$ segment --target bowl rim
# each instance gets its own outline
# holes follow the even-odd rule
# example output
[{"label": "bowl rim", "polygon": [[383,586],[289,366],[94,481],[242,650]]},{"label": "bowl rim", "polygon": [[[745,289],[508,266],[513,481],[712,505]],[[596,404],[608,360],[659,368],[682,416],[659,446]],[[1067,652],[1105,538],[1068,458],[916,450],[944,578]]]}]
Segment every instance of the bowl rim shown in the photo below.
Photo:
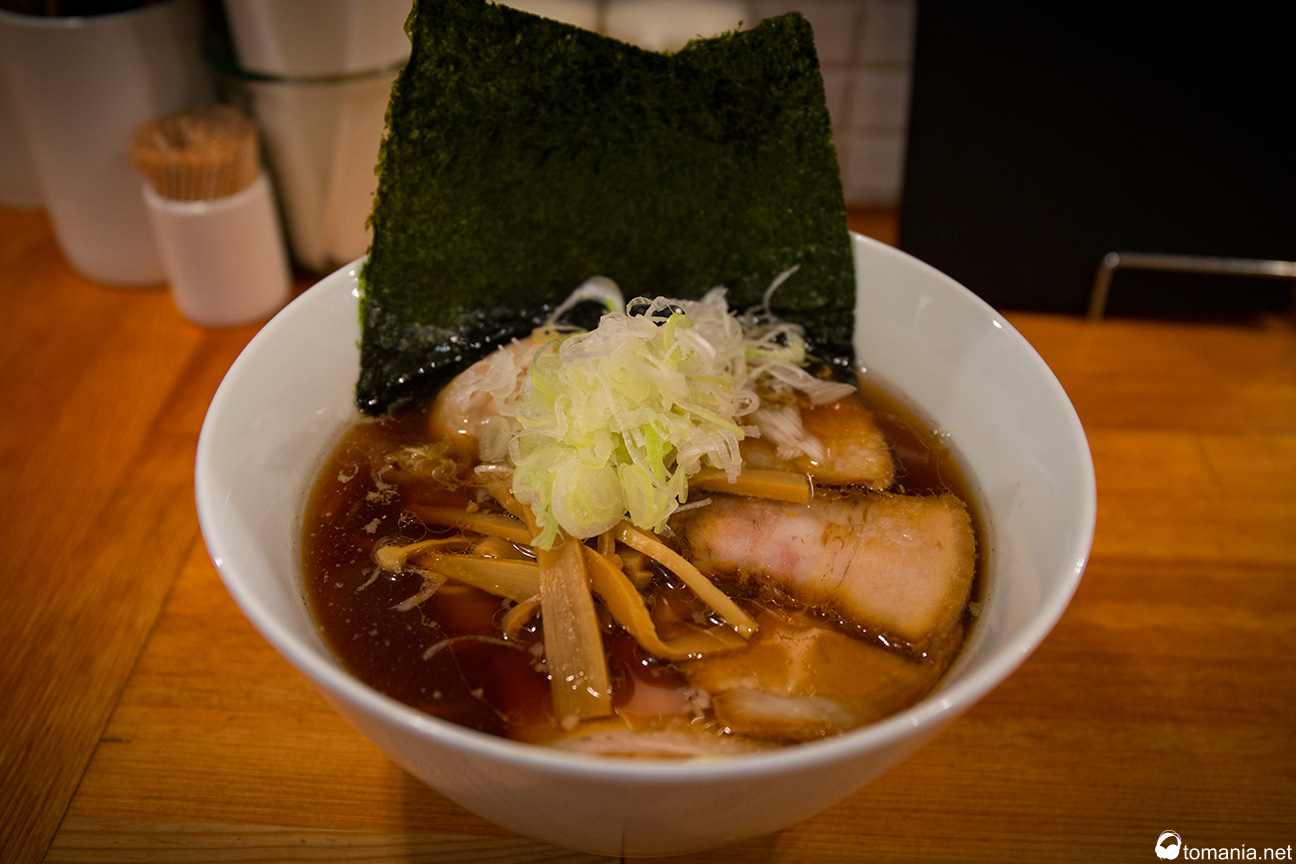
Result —
[{"label": "bowl rim", "polygon": [[[1079,475],[1080,514],[1066,559],[1072,565],[1040,602],[1040,610],[1020,627],[1015,639],[991,655],[974,672],[932,693],[912,707],[874,723],[834,736],[771,750],[704,758],[664,761],[602,756],[509,740],[456,725],[421,712],[375,690],[279,622],[231,564],[224,538],[211,530],[219,504],[210,479],[214,427],[239,377],[267,342],[292,325],[292,318],[306,305],[336,302],[334,292],[358,296],[357,282],[363,256],[325,276],[291,302],[256,334],[232,364],[212,399],[199,436],[195,462],[195,494],[201,530],[211,558],[229,594],[254,627],[285,659],[322,691],[407,730],[472,755],[571,778],[633,780],[651,785],[693,780],[732,780],[811,768],[877,750],[907,737],[911,732],[957,716],[999,685],[1033,653],[1060,619],[1076,591],[1090,556],[1096,521],[1097,491],[1091,452],[1074,406],[1051,370],[1025,338],[992,307],[960,283],[899,249],[852,232],[852,245],[863,244],[873,253],[900,257],[907,266],[919,265],[962,293],[1023,349],[1067,413],[1065,424],[1073,439],[1067,443],[1083,456]],[[313,290],[338,282],[350,284],[349,289]]]}]

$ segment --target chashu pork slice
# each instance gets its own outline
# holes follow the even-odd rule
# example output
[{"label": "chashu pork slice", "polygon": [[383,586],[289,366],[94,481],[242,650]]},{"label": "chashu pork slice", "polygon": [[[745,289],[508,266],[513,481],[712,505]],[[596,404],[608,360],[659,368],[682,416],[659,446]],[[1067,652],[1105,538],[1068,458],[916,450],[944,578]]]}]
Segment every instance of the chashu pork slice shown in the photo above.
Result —
[{"label": "chashu pork slice", "polygon": [[769,585],[799,604],[826,612],[921,656],[959,622],[969,599],[975,568],[975,537],[966,505],[955,495],[914,496],[874,493],[835,498],[818,496],[807,506],[725,495],[677,516],[673,527],[682,532],[693,561],[703,572],[718,578]]},{"label": "chashu pork slice", "polygon": [[[780,411],[758,411],[755,420],[762,433],[760,437],[744,438],[741,444],[743,464],[752,468],[796,471],[810,475],[818,485],[848,485],[883,490],[892,485],[896,476],[893,457],[888,441],[874,416],[854,394],[829,403],[813,405],[788,406],[785,412],[795,412],[795,418]],[[802,447],[779,440],[786,437],[792,440],[806,439],[807,446]]]},{"label": "chashu pork slice", "polygon": [[765,607],[757,616],[758,630],[744,650],[712,655],[683,663],[681,668],[692,686],[708,694],[717,720],[730,732],[759,739],[804,741],[835,734],[878,720],[914,705],[929,693],[943,676],[962,642],[963,629],[960,623],[924,657],[916,659],[842,632],[804,612]]}]

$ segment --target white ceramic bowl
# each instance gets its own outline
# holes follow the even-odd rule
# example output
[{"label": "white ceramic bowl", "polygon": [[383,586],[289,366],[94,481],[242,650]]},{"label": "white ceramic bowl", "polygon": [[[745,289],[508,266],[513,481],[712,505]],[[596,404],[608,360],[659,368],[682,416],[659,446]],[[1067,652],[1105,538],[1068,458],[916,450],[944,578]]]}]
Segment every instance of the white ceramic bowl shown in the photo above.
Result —
[{"label": "white ceramic bowl", "polygon": [[1069,602],[1085,567],[1095,526],[1096,494],[1092,462],[1081,425],[1064,391],[1029,344],[996,312],[958,283],[895,249],[858,236],[853,238],[859,295],[856,335],[859,360],[933,419],[952,441],[977,487],[988,539],[989,573],[985,609],[962,654],[938,690],[919,704],[887,720],[838,737],[763,754],[699,761],[646,763],[581,756],[496,739],[423,715],[372,690],[341,668],[322,642],[306,608],[298,567],[300,516],[309,485],[344,425],[357,418],[352,399],[358,361],[356,263],[325,278],[270,321],[232,366],[211,404],[198,445],[196,476],[197,507],[207,546],[233,598],[264,637],[319,688],[337,710],[400,765],[462,806],[518,833],[591,853],[634,856],[665,855],[714,847],[779,830],[839,801],[900,761],[1008,676],[1048,634]]}]

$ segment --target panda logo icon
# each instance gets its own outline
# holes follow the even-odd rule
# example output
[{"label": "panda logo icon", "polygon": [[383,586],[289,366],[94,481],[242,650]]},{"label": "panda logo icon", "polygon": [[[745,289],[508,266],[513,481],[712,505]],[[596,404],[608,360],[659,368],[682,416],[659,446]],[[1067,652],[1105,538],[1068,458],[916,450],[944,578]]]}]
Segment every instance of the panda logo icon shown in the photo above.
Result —
[{"label": "panda logo icon", "polygon": [[1182,839],[1178,833],[1170,829],[1161,833],[1156,843],[1155,850],[1157,857],[1164,860],[1172,860],[1178,858],[1182,845]]}]

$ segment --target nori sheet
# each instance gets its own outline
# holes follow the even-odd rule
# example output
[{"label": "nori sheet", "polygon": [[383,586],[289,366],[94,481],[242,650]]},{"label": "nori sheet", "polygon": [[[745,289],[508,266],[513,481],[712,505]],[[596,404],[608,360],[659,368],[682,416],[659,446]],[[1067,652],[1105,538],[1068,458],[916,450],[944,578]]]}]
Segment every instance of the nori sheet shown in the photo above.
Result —
[{"label": "nori sheet", "polygon": [[774,277],[792,266],[800,268],[774,295],[773,311],[805,326],[812,351],[841,370],[853,367],[854,274],[840,175],[811,27],[797,12],[764,20],[752,29],[692,42],[674,54],[647,51],[601,35],[482,0],[420,0],[408,20],[412,56],[393,87],[372,215],[373,241],[361,277],[361,368],[356,391],[357,406],[376,415],[428,394],[497,345],[528,332],[588,276],[601,275],[615,279],[625,296],[697,297],[714,286],[725,286],[733,309],[757,306]]}]

